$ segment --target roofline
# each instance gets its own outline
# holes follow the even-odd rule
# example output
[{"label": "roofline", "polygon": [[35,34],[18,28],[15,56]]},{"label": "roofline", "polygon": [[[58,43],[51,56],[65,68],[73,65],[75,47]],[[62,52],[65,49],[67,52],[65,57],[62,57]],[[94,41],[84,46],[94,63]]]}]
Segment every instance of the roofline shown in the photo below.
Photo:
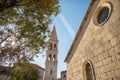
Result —
[{"label": "roofline", "polygon": [[32,63],[30,63],[31,65],[40,69],[45,70],[44,68],[36,64]]},{"label": "roofline", "polygon": [[[69,63],[70,60],[71,60],[72,57],[71,57],[74,54],[75,50],[77,47],[80,41],[80,42],[84,34],[84,32],[87,29],[83,27],[86,25],[87,22],[86,20],[87,20],[87,18],[89,17],[90,13],[94,5],[94,4],[96,1],[99,1],[99,0],[91,0],[91,2],[87,10],[86,14],[86,13],[84,18],[80,26],[76,35],[75,38],[71,46],[71,48],[69,49],[69,51],[65,59],[64,62]],[[70,58],[69,57],[70,57]]]}]

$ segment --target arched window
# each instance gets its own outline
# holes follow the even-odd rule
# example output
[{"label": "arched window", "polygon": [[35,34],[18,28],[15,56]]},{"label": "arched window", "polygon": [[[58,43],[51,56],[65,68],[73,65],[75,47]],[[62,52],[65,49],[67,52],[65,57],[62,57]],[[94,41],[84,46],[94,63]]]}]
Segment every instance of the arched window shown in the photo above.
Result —
[{"label": "arched window", "polygon": [[90,61],[86,61],[85,63],[84,61],[83,68],[83,76],[84,80],[97,80],[95,78],[93,66],[91,62]]},{"label": "arched window", "polygon": [[54,44],[54,49],[58,48],[57,47],[57,44]]},{"label": "arched window", "polygon": [[51,61],[51,54],[49,54],[48,60]]},{"label": "arched window", "polygon": [[52,50],[52,43],[50,43],[49,46],[49,50]]},{"label": "arched window", "polygon": [[56,55],[53,55],[53,61],[57,60],[56,59]]},{"label": "arched window", "polygon": [[52,75],[52,68],[50,71],[50,75]]}]

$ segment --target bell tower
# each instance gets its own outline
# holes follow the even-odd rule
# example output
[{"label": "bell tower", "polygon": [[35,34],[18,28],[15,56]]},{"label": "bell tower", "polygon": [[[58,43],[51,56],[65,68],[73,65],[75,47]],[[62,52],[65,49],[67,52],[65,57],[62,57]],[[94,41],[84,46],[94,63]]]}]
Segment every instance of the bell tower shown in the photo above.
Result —
[{"label": "bell tower", "polygon": [[58,55],[58,40],[55,25],[50,36],[48,43],[49,45],[48,44],[48,49],[46,53],[46,57],[45,68],[45,73],[44,80],[57,80],[57,71],[58,57],[57,59]]}]

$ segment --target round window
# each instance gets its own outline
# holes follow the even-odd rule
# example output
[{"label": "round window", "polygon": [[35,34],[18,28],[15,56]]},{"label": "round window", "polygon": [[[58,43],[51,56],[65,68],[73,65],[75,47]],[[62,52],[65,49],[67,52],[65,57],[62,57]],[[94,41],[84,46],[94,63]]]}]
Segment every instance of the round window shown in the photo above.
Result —
[{"label": "round window", "polygon": [[96,25],[101,25],[105,23],[109,18],[111,13],[111,7],[110,3],[105,3],[103,4],[99,7],[97,9],[94,16],[93,20]]},{"label": "round window", "polygon": [[109,13],[109,8],[108,7],[104,7],[100,12],[98,15],[98,23],[100,24],[104,22],[108,17]]}]

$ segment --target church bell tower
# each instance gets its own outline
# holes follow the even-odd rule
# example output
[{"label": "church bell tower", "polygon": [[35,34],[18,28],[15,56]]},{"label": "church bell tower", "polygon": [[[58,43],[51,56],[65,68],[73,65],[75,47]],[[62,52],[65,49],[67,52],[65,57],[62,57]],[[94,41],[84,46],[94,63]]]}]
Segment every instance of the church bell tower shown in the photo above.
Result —
[{"label": "church bell tower", "polygon": [[46,57],[45,68],[45,73],[44,80],[57,80],[57,71],[58,57],[58,40],[55,25],[50,36],[48,43],[49,45],[48,44],[48,49],[46,53]]}]

